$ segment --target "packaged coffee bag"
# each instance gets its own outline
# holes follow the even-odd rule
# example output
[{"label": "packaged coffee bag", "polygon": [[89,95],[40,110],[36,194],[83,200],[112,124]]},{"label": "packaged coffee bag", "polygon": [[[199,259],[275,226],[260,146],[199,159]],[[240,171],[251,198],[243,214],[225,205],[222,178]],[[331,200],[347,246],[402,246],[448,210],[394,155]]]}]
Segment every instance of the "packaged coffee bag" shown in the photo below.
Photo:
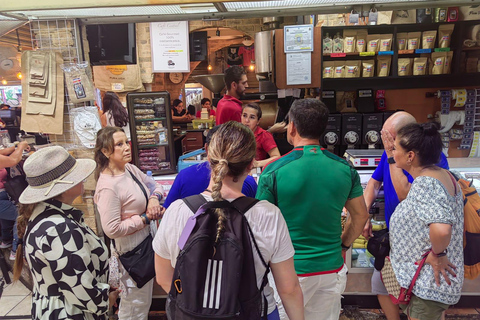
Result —
[{"label": "packaged coffee bag", "polygon": [[445,24],[439,26],[439,43],[438,47],[441,48],[445,48],[450,47],[451,40],[451,36],[454,30],[455,25],[453,24]]},{"label": "packaged coffee bag", "polygon": [[433,49],[435,46],[435,44],[437,32],[436,30],[431,30],[433,31],[424,31],[422,34],[422,48],[425,49]]},{"label": "packaged coffee bag", "polygon": [[425,57],[418,57],[414,59],[413,70],[413,75],[425,75],[427,70],[427,60],[429,60]]},{"label": "packaged coffee bag", "polygon": [[373,60],[363,60],[362,63],[362,77],[373,77],[374,75],[374,71],[375,61]]},{"label": "packaged coffee bag", "polygon": [[334,61],[334,78],[344,78],[345,76],[345,61]]},{"label": "packaged coffee bag", "polygon": [[367,52],[378,52],[379,50],[380,35],[378,34],[374,34],[372,35],[368,35],[367,38]]},{"label": "packaged coffee bag", "polygon": [[412,50],[419,49],[419,45],[421,36],[421,32],[409,32],[408,35],[408,43],[407,48],[408,50]]},{"label": "packaged coffee bag", "polygon": [[385,77],[389,76],[390,71],[391,57],[392,56],[378,56],[377,63],[377,68],[378,76],[381,77]]},{"label": "packaged coffee bag", "polygon": [[392,41],[393,35],[391,34],[382,34],[380,38],[380,46],[379,51],[390,51],[392,46]]},{"label": "packaged coffee bag", "polygon": [[412,63],[412,59],[410,58],[402,58],[398,59],[398,76],[406,76],[411,75]]},{"label": "packaged coffee bag", "polygon": [[343,34],[344,40],[344,52],[346,53],[350,53],[355,52],[356,48],[356,34],[357,34],[356,30],[350,29],[346,29]]},{"label": "packaged coffee bag", "polygon": [[334,76],[334,61],[325,61],[323,64],[323,78],[333,78]]},{"label": "packaged coffee bag", "polygon": [[367,41],[368,31],[365,29],[360,29],[358,30],[357,31],[356,50],[356,52],[365,52],[366,50]]},{"label": "packaged coffee bag", "polygon": [[360,76],[360,65],[361,61],[357,60],[349,60],[351,61],[346,61],[345,66],[345,77],[348,78],[355,78]]},{"label": "packaged coffee bag", "polygon": [[397,50],[405,50],[407,49],[407,45],[408,33],[397,33]]}]

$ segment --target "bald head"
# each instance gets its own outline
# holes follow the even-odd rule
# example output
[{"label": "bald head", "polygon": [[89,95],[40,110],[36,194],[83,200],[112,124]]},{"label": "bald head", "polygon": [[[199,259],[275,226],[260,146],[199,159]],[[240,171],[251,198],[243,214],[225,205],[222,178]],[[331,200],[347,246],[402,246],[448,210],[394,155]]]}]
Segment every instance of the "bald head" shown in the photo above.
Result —
[{"label": "bald head", "polygon": [[406,112],[403,111],[399,111],[390,116],[385,122],[383,126],[383,130],[385,130],[389,131],[391,135],[395,138],[397,134],[398,130],[407,125],[412,123],[416,123],[416,119],[410,114]]}]

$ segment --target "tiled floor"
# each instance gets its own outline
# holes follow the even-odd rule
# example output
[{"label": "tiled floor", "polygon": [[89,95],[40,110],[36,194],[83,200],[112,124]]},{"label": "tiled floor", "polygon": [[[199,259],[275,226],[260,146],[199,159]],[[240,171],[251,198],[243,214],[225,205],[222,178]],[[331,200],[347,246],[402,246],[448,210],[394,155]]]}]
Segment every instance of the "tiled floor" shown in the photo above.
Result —
[{"label": "tiled floor", "polygon": [[[18,281],[5,286],[1,297],[0,298],[0,317],[7,316],[27,316],[24,318],[31,318],[31,292],[20,282]],[[9,277],[12,277],[11,273]]]}]

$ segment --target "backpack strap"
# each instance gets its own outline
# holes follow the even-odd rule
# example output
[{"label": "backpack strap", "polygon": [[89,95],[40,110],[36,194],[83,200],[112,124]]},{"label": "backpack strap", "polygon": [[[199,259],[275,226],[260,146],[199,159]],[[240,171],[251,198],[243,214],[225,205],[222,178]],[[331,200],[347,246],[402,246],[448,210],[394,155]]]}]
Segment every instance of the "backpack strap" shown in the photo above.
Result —
[{"label": "backpack strap", "polygon": [[200,206],[207,202],[207,200],[200,194],[196,195],[193,195],[182,199],[184,202],[189,208],[193,213],[196,213]]}]

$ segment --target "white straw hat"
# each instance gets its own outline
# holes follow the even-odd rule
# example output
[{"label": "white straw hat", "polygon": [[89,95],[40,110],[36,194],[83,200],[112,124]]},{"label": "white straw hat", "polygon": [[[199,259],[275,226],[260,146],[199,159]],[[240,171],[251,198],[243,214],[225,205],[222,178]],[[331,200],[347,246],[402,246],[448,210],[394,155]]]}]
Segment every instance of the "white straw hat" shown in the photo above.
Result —
[{"label": "white straw hat", "polygon": [[42,148],[31,155],[25,162],[23,168],[29,185],[23,192],[19,198],[19,202],[23,204],[30,204],[39,202],[53,198],[72,188],[84,180],[94,171],[96,164],[94,160],[88,159],[75,159],[62,147],[56,146]]}]

